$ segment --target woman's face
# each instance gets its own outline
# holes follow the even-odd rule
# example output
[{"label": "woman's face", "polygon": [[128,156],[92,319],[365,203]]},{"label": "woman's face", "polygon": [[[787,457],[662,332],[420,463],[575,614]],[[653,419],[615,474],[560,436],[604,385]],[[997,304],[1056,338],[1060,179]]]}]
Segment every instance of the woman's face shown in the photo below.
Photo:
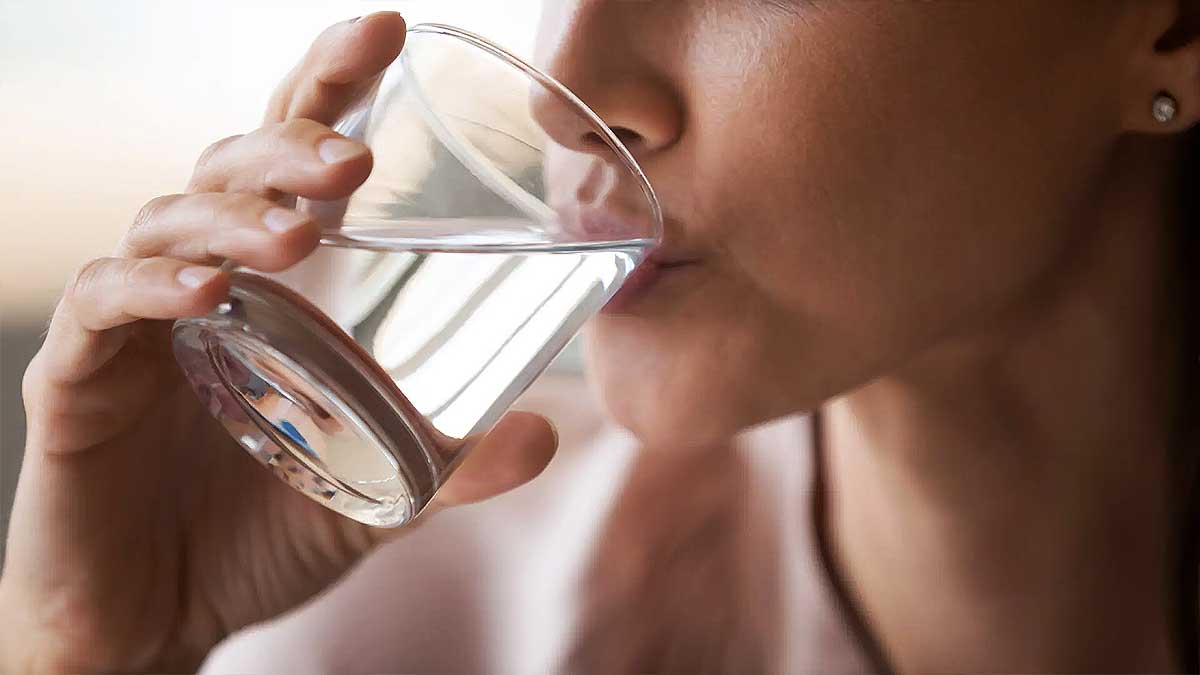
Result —
[{"label": "woman's face", "polygon": [[665,271],[649,291],[595,321],[590,332],[590,365],[611,413],[645,439],[708,440],[777,416],[804,409],[886,372],[953,336],[970,334],[1010,307],[1045,276],[1081,234],[1075,225],[1119,132],[1117,71],[1127,3],[1086,0],[992,0],[919,2],[891,0],[548,0],[538,60],[627,136],[666,210],[665,257],[696,261]]}]

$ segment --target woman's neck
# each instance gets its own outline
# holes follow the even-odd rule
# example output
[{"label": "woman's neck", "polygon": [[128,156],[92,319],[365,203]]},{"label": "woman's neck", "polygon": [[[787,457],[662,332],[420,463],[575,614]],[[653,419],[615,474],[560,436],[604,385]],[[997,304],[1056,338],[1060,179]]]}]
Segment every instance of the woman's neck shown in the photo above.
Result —
[{"label": "woman's neck", "polygon": [[993,323],[933,348],[899,370],[829,403],[825,411],[830,549],[858,604],[892,664],[902,671],[1165,669],[1175,666],[1171,630],[1174,548],[1171,506],[1173,414],[1181,365],[1172,230],[1176,214],[1169,210],[1169,148],[1129,142],[1115,153],[1113,177],[1089,217],[1086,242],[1024,303]]}]

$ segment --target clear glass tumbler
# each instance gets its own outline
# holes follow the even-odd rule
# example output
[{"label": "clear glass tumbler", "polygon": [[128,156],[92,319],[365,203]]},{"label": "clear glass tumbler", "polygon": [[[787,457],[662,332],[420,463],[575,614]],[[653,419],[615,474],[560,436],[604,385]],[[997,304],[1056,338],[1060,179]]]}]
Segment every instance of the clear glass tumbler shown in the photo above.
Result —
[{"label": "clear glass tumbler", "polygon": [[234,267],[231,298],[208,316],[177,321],[172,337],[178,362],[209,409],[248,452],[298,490],[342,514],[373,526],[400,526],[417,515],[468,452],[591,317],[600,310],[660,239],[662,212],[645,175],[615,133],[565,87],[503,49],[469,32],[439,24],[412,26],[402,55],[334,128],[365,141],[375,155],[373,174],[349,199],[337,203],[300,201],[299,206],[319,219],[323,243],[311,257],[285,273],[268,275]]}]

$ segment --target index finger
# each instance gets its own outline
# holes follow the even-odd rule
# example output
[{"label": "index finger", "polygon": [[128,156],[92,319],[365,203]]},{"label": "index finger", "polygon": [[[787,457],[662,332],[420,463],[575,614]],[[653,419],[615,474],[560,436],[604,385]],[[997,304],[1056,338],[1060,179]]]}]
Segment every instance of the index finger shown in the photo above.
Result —
[{"label": "index finger", "polygon": [[397,58],[404,44],[407,27],[401,15],[395,12],[379,12],[331,26],[319,35],[301,62],[291,71],[272,96],[265,117],[266,124],[293,118],[311,119],[326,125],[332,125],[354,101],[366,92],[380,73]]}]

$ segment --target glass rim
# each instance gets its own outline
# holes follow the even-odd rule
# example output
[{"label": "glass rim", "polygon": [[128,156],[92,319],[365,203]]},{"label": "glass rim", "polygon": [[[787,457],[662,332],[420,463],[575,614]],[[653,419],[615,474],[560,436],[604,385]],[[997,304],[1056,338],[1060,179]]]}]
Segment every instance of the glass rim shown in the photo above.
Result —
[{"label": "glass rim", "polygon": [[559,96],[576,109],[616,156],[627,171],[635,178],[650,208],[654,240],[661,240],[664,227],[664,218],[660,202],[647,176],[631,152],[604,120],[573,92],[559,81],[525,60],[486,38],[470,31],[451,25],[433,22],[425,22],[408,27],[407,33],[412,34],[438,35],[457,39],[483,51],[503,61],[521,71],[542,86]]}]

